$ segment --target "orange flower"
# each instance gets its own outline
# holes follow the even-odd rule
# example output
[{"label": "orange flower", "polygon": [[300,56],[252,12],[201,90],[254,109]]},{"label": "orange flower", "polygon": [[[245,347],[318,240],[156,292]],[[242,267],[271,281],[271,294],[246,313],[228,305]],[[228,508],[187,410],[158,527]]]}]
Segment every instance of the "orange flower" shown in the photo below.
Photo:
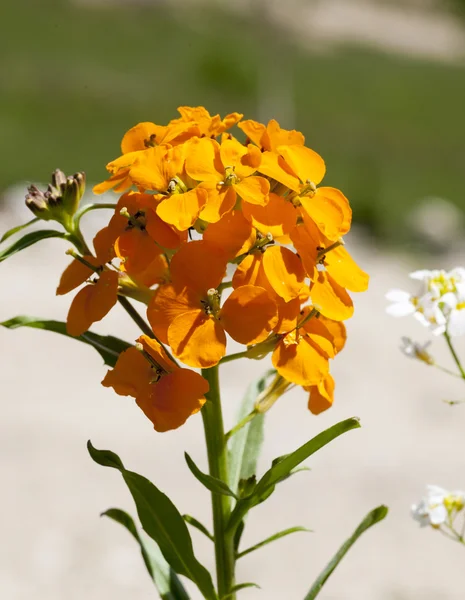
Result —
[{"label": "orange flower", "polygon": [[245,147],[234,139],[225,139],[220,146],[216,141],[208,138],[193,139],[187,151],[186,162],[186,172],[192,179],[202,182],[199,187],[207,191],[207,200],[205,205],[199,213],[200,218],[208,222],[218,222],[224,214],[230,211],[236,206],[237,195],[246,203],[264,205],[268,202],[269,182],[262,177],[254,176],[260,161],[260,152],[253,146]]},{"label": "orange flower", "polygon": [[102,383],[106,387],[111,387],[120,395],[134,397],[138,405],[154,425],[155,430],[162,432],[178,428],[192,415],[199,412],[206,400],[204,395],[208,392],[209,388],[208,382],[197,373],[188,369],[181,368],[171,361],[162,347],[158,342],[143,335],[137,341],[140,346],[140,350],[134,346],[121,353],[113,370],[108,371]]},{"label": "orange flower", "polygon": [[109,179],[93,187],[94,194],[101,194],[113,188],[115,192],[124,192],[135,183],[131,176],[131,167],[147,149],[163,144],[174,146],[182,143],[194,136],[200,135],[200,129],[196,123],[182,123],[165,126],[156,125],[150,122],[142,122],[130,129],[124,136],[121,143],[122,156],[108,163],[106,169],[112,174]]},{"label": "orange flower", "polygon": [[200,211],[206,201],[207,195],[206,191],[195,186],[196,182],[190,185],[184,172],[186,145],[173,148],[166,146],[157,146],[147,151],[135,161],[130,171],[130,175],[135,184],[142,189],[161,192],[156,198],[157,204],[156,212],[164,222],[174,226],[179,230],[184,231],[191,227],[197,219]]},{"label": "orange flower", "polygon": [[319,414],[332,406],[334,398],[335,383],[333,377],[329,374],[316,385],[304,387],[305,390],[309,392],[308,408],[315,415]]},{"label": "orange flower", "polygon": [[195,241],[184,245],[173,258],[170,265],[172,283],[159,288],[148,308],[147,316],[154,332],[162,341],[170,345],[175,356],[189,366],[206,368],[216,365],[226,353],[226,332],[235,340],[243,344],[253,344],[265,340],[277,322],[276,306],[265,289],[258,286],[247,285],[233,291],[221,308],[218,288],[226,272],[227,257],[217,247],[206,241]]},{"label": "orange flower", "polygon": [[218,114],[212,117],[206,109],[202,106],[196,107],[192,107],[182,106],[177,109],[181,117],[170,122],[170,126],[180,124],[195,122],[199,129],[199,137],[203,136],[210,137],[216,137],[237,123],[241,119],[243,115],[238,113],[232,113],[227,115],[222,119]]},{"label": "orange flower", "polygon": [[304,223],[296,227],[290,236],[295,247],[301,258],[307,274],[312,282],[311,289],[311,297],[313,303],[323,315],[334,320],[344,320],[351,317],[353,313],[353,303],[345,288],[354,291],[365,291],[368,286],[368,275],[358,267],[340,241],[334,244],[324,236],[311,219],[304,216]]},{"label": "orange flower", "polygon": [[105,246],[100,248],[101,237],[98,233],[93,240],[97,256],[87,255],[83,257],[88,266],[75,258],[63,272],[56,291],[56,295],[64,295],[75,289],[87,281],[87,285],[78,292],[71,304],[67,318],[67,331],[70,335],[78,336],[87,331],[92,324],[102,319],[111,309],[117,301],[118,285],[118,272],[105,270],[104,265],[107,261]]}]

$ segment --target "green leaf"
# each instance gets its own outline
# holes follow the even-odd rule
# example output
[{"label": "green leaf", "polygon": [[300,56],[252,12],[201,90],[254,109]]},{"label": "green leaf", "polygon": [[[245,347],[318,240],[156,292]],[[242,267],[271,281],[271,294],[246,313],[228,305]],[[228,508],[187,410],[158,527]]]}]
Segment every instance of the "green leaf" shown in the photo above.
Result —
[{"label": "green leaf", "polygon": [[370,512],[363,520],[353,534],[340,548],[330,562],[321,573],[306,596],[304,600],[314,600],[321,590],[324,584],[348,551],[358,538],[368,529],[385,518],[388,512],[388,508],[385,506],[379,506]]},{"label": "green leaf", "polygon": [[[257,462],[263,441],[264,435],[264,415],[256,415],[249,424],[246,425],[231,438],[231,445],[229,455],[229,484],[232,490],[237,494],[239,487],[239,481],[242,479],[248,479],[256,473]],[[264,390],[267,380],[275,371],[270,369],[261,377],[255,381],[249,386],[241,404],[239,412],[237,416],[237,423],[243,419],[253,410],[257,396]]]},{"label": "green leaf", "polygon": [[66,233],[53,230],[38,230],[25,235],[0,253],[0,263],[16,253],[44,239],[53,237],[66,238]]},{"label": "green leaf", "polygon": [[185,459],[190,470],[197,480],[201,482],[209,491],[222,495],[231,496],[238,499],[235,493],[230,489],[226,483],[208,474],[202,472],[196,465],[189,455],[185,451]]},{"label": "green leaf", "polygon": [[190,515],[184,513],[183,518],[188,524],[189,524],[201,532],[212,541],[214,542],[214,538],[213,536],[208,530],[205,526],[196,519]]},{"label": "green leaf", "polygon": [[311,530],[303,527],[297,526],[279,532],[267,538],[261,542],[237,554],[237,559],[238,559],[256,550],[261,548],[266,545],[281,538],[296,532],[310,532]]},{"label": "green leaf", "polygon": [[178,510],[168,497],[164,494],[152,483],[144,477],[134,472],[126,470],[118,456],[109,450],[104,451],[95,449],[89,440],[88,449],[93,460],[100,464],[118,469],[121,473],[135,502],[140,522],[146,532],[158,545],[165,559],[177,574],[186,576],[194,582],[207,600],[216,600],[217,596],[213,586],[211,575],[195,557],[191,539],[187,526]]},{"label": "green leaf", "polygon": [[124,511],[115,507],[104,512],[101,516],[106,516],[117,522],[127,529],[139,544],[141,552],[146,568],[155,584],[162,600],[189,600],[189,597],[180,580],[165,560],[158,546],[149,538],[144,539],[139,535],[132,517]]},{"label": "green leaf", "polygon": [[39,221],[39,218],[35,218],[30,221],[24,224],[15,227],[11,229],[4,233],[0,240],[0,243],[2,243],[12,236],[16,233],[22,230]]},{"label": "green leaf", "polygon": [[293,452],[283,457],[273,465],[264,475],[257,484],[254,494],[259,497],[261,494],[284,478],[288,477],[292,471],[301,463],[310,456],[339,436],[353,429],[361,427],[358,418],[350,418],[335,425],[327,429]]},{"label": "green leaf", "polygon": [[109,366],[114,367],[121,352],[132,346],[129,343],[113,336],[103,336],[89,331],[79,336],[75,337],[68,334],[66,328],[66,323],[52,320],[45,320],[38,318],[26,316],[19,316],[3,322],[0,325],[10,329],[15,329],[21,327],[28,327],[41,329],[58,333],[87,344],[95,348],[103,359],[105,364]]},{"label": "green leaf", "polygon": [[231,590],[231,592],[223,596],[222,596],[221,600],[227,600],[227,599],[232,597],[239,591],[243,589],[250,588],[252,587],[255,588],[261,589],[259,585],[255,583],[249,582],[246,583],[238,584],[234,586]]},{"label": "green leaf", "polygon": [[341,422],[327,429],[293,452],[274,460],[271,467],[258,482],[252,494],[245,498],[240,499],[232,511],[227,528],[229,530],[235,531],[241,521],[250,509],[267,499],[272,493],[276,484],[281,481],[287,478],[300,463],[339,436],[348,431],[355,428],[359,428],[360,424],[358,418],[352,418]]}]

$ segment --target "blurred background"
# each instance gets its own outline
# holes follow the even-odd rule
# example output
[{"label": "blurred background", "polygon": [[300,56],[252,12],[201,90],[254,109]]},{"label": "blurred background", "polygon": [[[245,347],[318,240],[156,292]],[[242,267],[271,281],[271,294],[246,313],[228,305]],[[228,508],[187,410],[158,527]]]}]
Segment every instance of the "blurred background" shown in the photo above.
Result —
[{"label": "blurred background", "polygon": [[[444,399],[464,400],[461,383],[403,357],[397,347],[404,333],[423,341],[429,336],[418,324],[386,317],[384,294],[391,287],[409,288],[407,273],[416,268],[463,266],[465,189],[465,1],[453,0],[145,0],[2,0],[0,10],[0,222],[2,231],[31,218],[22,202],[27,183],[45,181],[56,167],[70,173],[84,169],[91,184],[106,178],[105,164],[118,155],[122,133],[141,120],[163,123],[176,116],[177,105],[205,105],[211,114],[237,111],[262,122],[275,117],[283,127],[302,130],[309,146],[324,156],[328,169],[325,183],[343,189],[354,209],[354,228],[348,239],[355,258],[373,276],[370,291],[356,299],[356,313],[349,325],[348,347],[334,366],[338,394],[334,408],[317,419],[307,413],[303,394],[288,395],[270,412],[263,466],[336,421],[357,413],[366,427],[329,447],[311,462],[312,472],[297,476],[250,519],[250,544],[280,528],[301,524],[316,530],[312,535],[298,534],[251,556],[240,572],[241,581],[257,580],[264,591],[242,591],[242,598],[302,599],[315,576],[367,511],[380,502],[391,506],[391,517],[361,540],[321,593],[322,600],[378,599],[383,600],[454,600],[463,599],[462,549],[431,531],[420,531],[410,519],[409,505],[419,499],[427,482],[463,489],[464,408],[446,406]],[[0,331],[2,354],[0,386],[1,417],[0,460],[4,484],[0,502],[0,596],[6,600],[117,599],[155,597],[133,542],[113,524],[98,520],[98,513],[113,505],[132,508],[121,481],[92,464],[85,451],[86,439],[119,452],[127,464],[155,481],[182,507],[209,521],[208,497],[189,475],[183,463],[184,448],[202,463],[201,421],[193,419],[178,432],[158,436],[129,401],[97,386],[105,371],[89,349],[40,331]],[[19,314],[65,318],[70,298],[54,298],[55,283],[67,261],[59,241],[50,240],[2,263],[1,321]],[[227,419],[232,423],[241,388],[267,365],[246,363],[239,378],[231,366],[225,367]],[[137,335],[126,316],[115,311],[97,330],[132,339]],[[209,544],[193,534],[201,556],[208,565]],[[432,350],[446,364],[449,357],[437,339]],[[97,215],[88,220],[89,230],[99,227]]]}]

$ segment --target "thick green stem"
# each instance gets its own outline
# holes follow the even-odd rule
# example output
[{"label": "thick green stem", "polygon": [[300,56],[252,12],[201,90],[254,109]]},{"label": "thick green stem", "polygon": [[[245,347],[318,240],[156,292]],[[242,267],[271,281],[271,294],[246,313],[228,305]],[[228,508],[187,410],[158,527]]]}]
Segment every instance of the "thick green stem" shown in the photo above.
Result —
[{"label": "thick green stem", "polygon": [[465,380],[465,371],[457,354],[454,348],[450,337],[447,331],[445,333],[444,331],[444,336],[448,345],[449,349],[456,364],[459,370],[461,378]]},{"label": "thick green stem", "polygon": [[[219,380],[219,368],[216,366],[209,369],[202,369],[202,375],[209,382],[210,389],[206,395],[207,401],[202,410],[210,475],[228,483],[227,447],[224,429],[221,404]],[[213,531],[214,535],[218,593],[219,598],[231,593],[234,583],[235,557],[233,539],[231,535],[226,533],[226,527],[231,511],[231,500],[228,496],[212,493]],[[227,597],[235,600],[235,593]]]}]

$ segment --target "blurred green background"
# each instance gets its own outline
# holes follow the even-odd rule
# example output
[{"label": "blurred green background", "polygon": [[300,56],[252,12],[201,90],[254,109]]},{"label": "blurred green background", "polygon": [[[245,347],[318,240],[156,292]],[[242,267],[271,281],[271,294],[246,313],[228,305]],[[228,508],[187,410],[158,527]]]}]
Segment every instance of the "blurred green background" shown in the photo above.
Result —
[{"label": "blurred green background", "polygon": [[342,188],[352,202],[356,221],[380,241],[413,244],[419,243],[409,224],[416,207],[426,197],[443,197],[461,209],[465,208],[465,61],[429,61],[346,44],[319,52],[317,43],[311,47],[312,27],[308,27],[308,41],[264,16],[265,0],[254,11],[222,11],[219,5],[183,4],[179,2],[73,2],[69,0],[2,0],[0,11],[0,154],[0,191],[20,181],[46,181],[51,171],[58,167],[69,173],[84,169],[92,183],[106,178],[105,164],[119,154],[119,143],[124,131],[141,120],[162,123],[176,116],[177,105],[205,105],[212,114],[238,111],[255,120],[275,116],[283,126],[304,131],[308,145],[322,154],[329,168],[325,183]]}]

